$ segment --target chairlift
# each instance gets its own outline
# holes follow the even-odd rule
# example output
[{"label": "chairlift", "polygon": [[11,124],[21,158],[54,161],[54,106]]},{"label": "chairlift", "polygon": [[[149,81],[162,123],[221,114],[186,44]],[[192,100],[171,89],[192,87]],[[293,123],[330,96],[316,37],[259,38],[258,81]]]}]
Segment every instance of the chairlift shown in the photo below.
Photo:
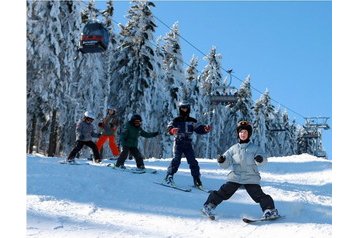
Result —
[{"label": "chairlift", "polygon": [[105,28],[103,24],[96,20],[92,20],[88,21],[86,25],[85,25],[81,34],[79,45],[79,50],[83,53],[98,53],[106,51],[109,43],[109,33],[107,29]]}]

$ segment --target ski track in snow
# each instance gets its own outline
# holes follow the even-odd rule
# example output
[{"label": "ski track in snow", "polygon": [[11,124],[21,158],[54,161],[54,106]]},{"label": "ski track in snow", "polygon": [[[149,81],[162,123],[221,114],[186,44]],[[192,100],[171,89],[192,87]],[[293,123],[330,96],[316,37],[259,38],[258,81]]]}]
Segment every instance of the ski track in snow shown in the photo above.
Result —
[{"label": "ski track in snow", "polygon": [[[254,203],[244,190],[238,190],[228,201],[224,201],[216,210],[217,220],[211,221],[202,215],[200,210],[208,194],[195,189],[190,194],[154,184],[153,181],[161,181],[164,177],[170,159],[159,160],[154,158],[145,160],[146,167],[158,169],[158,174],[131,174],[105,167],[85,165],[62,165],[57,162],[64,158],[50,158],[28,154],[27,165],[27,237],[133,237],[240,237],[251,238],[276,237],[323,238],[332,236],[332,213],[331,162],[307,155],[269,158],[269,163],[261,167],[262,185],[263,191],[272,196],[279,211],[285,218],[273,222],[254,225],[242,222],[243,217],[259,217],[262,213],[258,204]],[[198,159],[201,169],[203,183],[206,188],[217,190],[225,181],[228,171],[220,169],[215,160]],[[193,181],[184,157],[181,166],[175,177],[175,182],[179,185],[191,187]],[[127,165],[134,166],[134,161],[126,161]],[[79,163],[87,163],[84,159]]]}]

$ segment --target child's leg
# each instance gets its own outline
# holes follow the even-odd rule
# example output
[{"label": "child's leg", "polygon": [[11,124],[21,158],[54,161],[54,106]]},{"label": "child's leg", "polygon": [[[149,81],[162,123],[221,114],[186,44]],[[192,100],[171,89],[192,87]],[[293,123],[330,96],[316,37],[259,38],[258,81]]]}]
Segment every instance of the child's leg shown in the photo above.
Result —
[{"label": "child's leg", "polygon": [[112,136],[108,136],[109,140],[109,146],[111,150],[113,155],[115,156],[119,156],[119,150],[117,145],[115,141],[115,137],[113,134]]},{"label": "child's leg", "polygon": [[130,147],[130,152],[133,157],[134,157],[136,162],[137,168],[144,168],[144,161],[143,163],[144,158],[143,156],[138,149],[139,148],[133,147],[131,149]]},{"label": "child's leg", "polygon": [[174,142],[173,151],[173,158],[171,162],[168,167],[167,172],[167,174],[173,175],[174,174],[177,172],[179,167],[181,163],[182,153],[183,153],[182,149],[182,145],[178,144],[179,143]]},{"label": "child's leg", "polygon": [[220,204],[223,200],[228,200],[237,190],[241,185],[237,183],[231,182],[226,182],[226,183],[222,185],[218,191],[211,191],[210,195],[208,196],[207,200],[204,204],[204,205],[208,205],[210,203],[216,206]]},{"label": "child's leg", "polygon": [[75,147],[73,149],[68,156],[67,160],[73,160],[76,155],[82,148],[84,144],[82,141],[76,141]]},{"label": "child's leg", "polygon": [[86,141],[85,144],[92,149],[96,162],[99,161],[97,162],[101,161],[101,159],[98,149],[96,145],[93,141]]},{"label": "child's leg", "polygon": [[121,149],[123,149],[118,158],[117,157],[116,165],[114,166],[118,167],[122,165],[124,165],[124,163],[127,157],[129,152],[129,148],[125,146]]},{"label": "child's leg", "polygon": [[99,152],[101,150],[103,145],[106,141],[108,137],[109,136],[101,135],[98,140],[96,144],[96,145],[98,149]]},{"label": "child's leg", "polygon": [[191,144],[187,144],[183,150],[185,156],[189,165],[191,171],[191,175],[195,178],[200,176],[200,168],[197,160],[196,160],[194,151]]},{"label": "child's leg", "polygon": [[256,184],[248,184],[244,185],[246,190],[252,199],[257,203],[259,203],[262,210],[263,211],[265,211],[267,209],[274,209],[275,207],[274,202],[270,195],[265,194],[262,190],[260,185]]}]

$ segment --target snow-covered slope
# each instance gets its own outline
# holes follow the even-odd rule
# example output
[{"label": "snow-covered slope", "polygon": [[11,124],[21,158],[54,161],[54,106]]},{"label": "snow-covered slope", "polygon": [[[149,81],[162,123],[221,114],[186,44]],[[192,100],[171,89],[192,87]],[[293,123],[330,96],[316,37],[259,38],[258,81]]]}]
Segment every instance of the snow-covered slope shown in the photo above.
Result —
[{"label": "snow-covered slope", "polygon": [[[27,237],[107,237],[252,237],[256,238],[265,237],[303,238],[308,237],[332,237],[332,162],[305,154],[296,156],[269,158],[269,163],[261,168],[262,183],[263,191],[272,196],[279,211],[285,218],[269,223],[249,225],[241,221],[243,217],[259,217],[262,213],[258,204],[254,203],[244,190],[238,190],[232,198],[219,205],[216,210],[217,220],[211,221],[201,215],[200,209],[209,194],[196,190],[186,193],[152,183],[163,179],[170,160],[149,159],[145,161],[146,167],[159,169],[157,174],[135,174],[123,172],[106,167],[84,165],[78,166],[64,165],[57,163],[64,158],[53,158],[31,155],[27,155]],[[203,184],[209,189],[218,189],[225,181],[228,171],[220,169],[215,160],[199,159]],[[192,185],[192,178],[184,157],[181,166],[175,177],[176,184],[189,187]],[[127,161],[126,165],[134,165],[134,161]],[[85,159],[78,162],[85,163]]]}]

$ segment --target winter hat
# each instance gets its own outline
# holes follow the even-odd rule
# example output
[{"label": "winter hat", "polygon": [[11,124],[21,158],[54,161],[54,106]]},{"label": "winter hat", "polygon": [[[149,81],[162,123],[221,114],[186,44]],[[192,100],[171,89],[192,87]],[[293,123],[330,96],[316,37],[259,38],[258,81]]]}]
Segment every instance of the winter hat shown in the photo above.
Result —
[{"label": "winter hat", "polygon": [[248,121],[239,121],[237,125],[237,128],[236,128],[238,136],[239,138],[239,132],[244,129],[248,131],[248,138],[250,138],[252,134],[252,129],[253,131],[252,127]]}]

